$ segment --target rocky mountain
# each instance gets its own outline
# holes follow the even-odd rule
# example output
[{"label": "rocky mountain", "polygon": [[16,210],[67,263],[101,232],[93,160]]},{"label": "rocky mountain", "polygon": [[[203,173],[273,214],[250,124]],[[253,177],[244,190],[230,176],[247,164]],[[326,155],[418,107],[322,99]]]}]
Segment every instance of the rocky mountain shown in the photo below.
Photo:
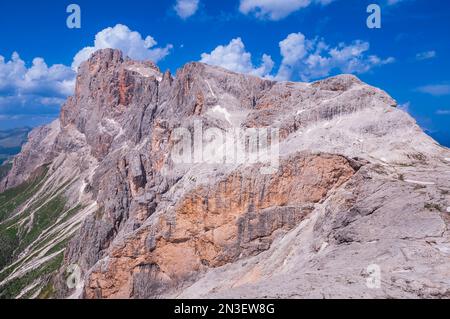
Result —
[{"label": "rocky mountain", "polygon": [[[63,107],[60,118],[51,124],[34,130],[0,186],[0,273],[0,296],[4,298],[320,298],[450,298],[450,150],[441,146],[423,132],[409,115],[396,108],[396,102],[383,91],[365,84],[352,75],[343,75],[312,83],[276,82],[236,73],[199,63],[186,64],[174,77],[168,72],[163,74],[153,63],[132,61],[115,50],[100,50],[79,68],[75,93]],[[243,130],[245,143],[230,144]],[[180,141],[187,135],[192,138],[179,149]],[[269,149],[266,157],[258,152]]]}]

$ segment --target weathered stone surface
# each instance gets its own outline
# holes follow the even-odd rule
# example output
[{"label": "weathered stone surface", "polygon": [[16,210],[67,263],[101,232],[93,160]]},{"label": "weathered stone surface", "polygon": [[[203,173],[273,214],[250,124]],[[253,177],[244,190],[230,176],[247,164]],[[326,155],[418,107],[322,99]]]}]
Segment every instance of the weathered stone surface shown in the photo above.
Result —
[{"label": "weathered stone surface", "polygon": [[[85,291],[86,297],[95,298],[134,297],[133,287],[137,285],[141,287],[158,285],[158,281],[163,277],[165,284],[158,291],[138,297],[155,297],[163,290],[167,291],[201,271],[211,268],[218,267],[269,249],[276,233],[281,234],[292,229],[314,210],[314,204],[323,201],[329,193],[343,184],[354,174],[354,170],[346,159],[338,156],[322,155],[313,156],[297,155],[283,162],[278,173],[268,177],[258,174],[258,168],[248,171],[237,171],[213,184],[203,185],[191,191],[183,197],[172,211],[168,210],[159,213],[152,223],[126,239],[124,245],[112,250],[107,266],[101,266],[94,269],[88,280],[90,284]],[[151,267],[150,275],[146,277],[140,273],[146,272]],[[143,243],[152,242],[148,245]]]},{"label": "weathered stone surface", "polygon": [[[450,152],[425,135],[410,116],[395,107],[397,103],[384,92],[363,83],[352,75],[343,75],[312,83],[276,82],[234,73],[199,63],[186,64],[174,77],[168,72],[162,73],[153,63],[132,61],[116,50],[100,50],[80,67],[75,93],[63,107],[60,119],[49,126],[35,130],[21,153],[15,160],[13,169],[0,185],[2,191],[26,180],[35,169],[45,164],[59,187],[66,186],[59,177],[69,173],[75,177],[65,193],[70,204],[89,207],[73,225],[76,234],[65,249],[64,265],[53,280],[58,297],[113,298],[197,297],[449,297],[449,264],[450,239],[448,231],[450,199],[449,164]],[[175,143],[174,130],[183,126],[191,131],[199,120],[205,128],[215,127],[219,129],[273,127],[280,128],[280,168],[271,175],[261,175],[261,164],[208,164],[176,165],[170,155]],[[80,265],[84,288],[70,291],[65,283],[65,269],[72,264]],[[383,277],[381,289],[369,289],[366,284],[370,264],[380,265]]]}]

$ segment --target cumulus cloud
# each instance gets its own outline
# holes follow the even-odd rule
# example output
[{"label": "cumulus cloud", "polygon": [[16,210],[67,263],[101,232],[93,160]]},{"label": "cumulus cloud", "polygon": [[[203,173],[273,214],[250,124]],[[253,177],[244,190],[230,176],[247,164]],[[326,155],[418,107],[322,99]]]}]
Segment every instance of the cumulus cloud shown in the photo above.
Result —
[{"label": "cumulus cloud", "polygon": [[329,45],[322,39],[308,39],[301,33],[292,33],[285,39],[279,43],[282,58],[282,62],[276,77],[279,80],[288,80],[300,78],[305,81],[328,76],[334,71],[345,73],[352,73],[359,74],[367,72],[375,67],[392,63],[396,60],[391,57],[383,59],[375,55],[367,55],[371,45],[367,42],[359,40],[354,41],[350,44],[341,43],[333,47]]},{"label": "cumulus cloud", "polygon": [[392,6],[390,5],[395,5],[405,1],[406,0],[387,0],[387,5]]},{"label": "cumulus cloud", "polygon": [[220,45],[210,53],[203,53],[201,56],[201,62],[208,64],[222,67],[235,72],[254,75],[262,77],[268,76],[271,72],[274,66],[274,62],[270,56],[266,54],[263,55],[261,63],[259,67],[253,65],[251,53],[247,52],[241,38],[232,39],[228,45]]},{"label": "cumulus cloud", "polygon": [[450,115],[450,109],[440,109],[436,111],[436,114],[439,115]]},{"label": "cumulus cloud", "polygon": [[336,0],[282,0],[284,1],[276,0],[241,0],[239,9],[241,13],[246,14],[253,14],[257,17],[263,19],[278,20],[282,19],[295,12],[299,10],[307,7],[313,4],[327,5]]},{"label": "cumulus cloud", "polygon": [[275,63],[268,54],[263,55],[259,66],[255,66],[252,61],[252,54],[247,51],[241,38],[234,39],[227,45],[220,45],[210,53],[202,53],[200,62],[222,67],[235,72],[254,75],[283,81],[288,80],[300,80],[307,81],[328,76],[334,72],[359,74],[367,72],[376,67],[392,63],[396,60],[392,57],[383,59],[375,55],[368,54],[370,43],[358,40],[349,44],[341,43],[333,47],[329,45],[322,39],[308,39],[301,33],[292,33],[279,43],[282,60],[279,68],[276,74],[272,74]]},{"label": "cumulus cloud", "polygon": [[94,46],[86,47],[79,51],[73,59],[72,68],[76,71],[80,64],[88,59],[96,50],[110,48],[119,49],[126,55],[135,60],[151,60],[156,63],[165,58],[173,47],[171,44],[164,47],[156,47],[157,43],[153,37],[149,36],[144,37],[138,32],[132,31],[126,26],[118,23],[116,26],[107,28],[99,32],[95,37]]},{"label": "cumulus cloud", "polygon": [[420,61],[423,60],[427,60],[435,58],[437,55],[436,51],[432,50],[433,51],[428,51],[419,53],[416,55],[416,59]]},{"label": "cumulus cloud", "polygon": [[450,85],[443,84],[439,84],[437,85],[428,85],[420,87],[416,90],[419,92],[432,95],[435,96],[441,96],[450,95]]},{"label": "cumulus cloud", "polygon": [[35,58],[30,65],[21,59],[18,53],[14,53],[10,59],[0,56],[0,115],[12,119],[19,114],[22,120],[27,115],[31,118],[38,114],[42,114],[54,116],[59,112],[60,105],[64,103],[67,97],[73,94],[76,76],[76,71],[79,65],[90,57],[92,53],[99,49],[108,48],[121,49],[125,54],[134,59],[159,61],[169,54],[172,46],[158,47],[153,37],[149,36],[143,38],[138,32],[132,31],[126,26],[119,24],[112,28],[108,28],[98,33],[95,38],[94,46],[85,48],[78,52],[73,61],[72,67],[59,64],[49,66],[43,58]]},{"label": "cumulus cloud", "polygon": [[49,67],[43,58],[36,57],[29,66],[20,57],[18,53],[13,53],[10,59],[0,56],[0,114],[31,113],[35,114],[42,113],[57,113],[61,105],[69,95],[73,94],[76,75],[75,71],[80,63],[88,59],[92,53],[99,49],[108,48],[120,49],[127,55],[134,59],[141,60],[152,60],[157,62],[169,54],[171,48],[170,44],[163,48],[156,47],[157,43],[150,35],[144,38],[137,32],[130,30],[126,25],[117,25],[112,28],[108,28],[98,33],[95,38],[94,46],[82,49],[74,58],[72,68],[58,63]]},{"label": "cumulus cloud", "polygon": [[178,16],[183,19],[186,19],[194,15],[197,11],[199,7],[199,0],[177,0],[176,4],[174,8]]},{"label": "cumulus cloud", "polygon": [[[240,12],[247,15],[251,14],[261,19],[268,19],[274,21],[280,20],[295,12],[313,5],[320,5],[325,6],[337,0],[240,0],[240,4],[239,8]],[[393,6],[407,1],[409,0],[386,0],[386,6]]]},{"label": "cumulus cloud", "polygon": [[3,56],[0,56],[0,113],[9,114],[19,112],[42,113],[52,113],[57,112],[59,106],[64,100],[69,95],[73,92],[76,74],[70,67],[59,64],[53,65],[49,67],[42,58],[35,58],[29,66],[20,58],[19,54],[14,52],[10,60],[6,60]]}]

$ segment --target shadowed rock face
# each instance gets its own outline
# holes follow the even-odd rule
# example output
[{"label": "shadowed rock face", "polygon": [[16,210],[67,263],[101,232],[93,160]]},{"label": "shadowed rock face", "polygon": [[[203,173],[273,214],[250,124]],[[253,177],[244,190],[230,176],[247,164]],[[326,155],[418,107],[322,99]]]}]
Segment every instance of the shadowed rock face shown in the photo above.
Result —
[{"label": "shadowed rock face", "polygon": [[[449,297],[450,286],[448,268],[450,245],[448,226],[450,152],[425,135],[408,115],[395,107],[397,103],[384,92],[363,83],[354,76],[344,75],[313,83],[276,82],[234,73],[199,63],[186,64],[174,77],[168,72],[163,74],[153,63],[132,61],[115,50],[100,50],[80,67],[75,93],[64,106],[59,120],[46,127],[34,131],[8,176],[0,183],[0,190],[11,188],[27,180],[35,170],[45,164],[56,188],[63,188],[68,207],[83,207],[69,225],[73,231],[70,242],[64,245],[64,263],[51,280],[57,297],[116,298],[207,297]],[[176,129],[182,127],[192,132],[200,120],[204,129],[215,128],[224,131],[270,127],[279,129],[280,167],[270,174],[261,174],[262,164],[176,164],[171,155],[177,142]],[[67,287],[65,269],[72,264],[80,266],[83,285],[74,291]],[[381,289],[369,289],[367,266],[379,265],[383,276]],[[61,177],[70,173],[75,176],[69,185]],[[11,274],[26,272],[19,266]],[[204,137],[205,146],[212,142]]]}]

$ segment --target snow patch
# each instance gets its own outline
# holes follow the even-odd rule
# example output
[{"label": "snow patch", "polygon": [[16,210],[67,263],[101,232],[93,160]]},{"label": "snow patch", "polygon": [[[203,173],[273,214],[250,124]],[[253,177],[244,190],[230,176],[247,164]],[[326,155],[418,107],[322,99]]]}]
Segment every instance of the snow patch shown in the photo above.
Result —
[{"label": "snow patch", "polygon": [[217,97],[216,95],[212,89],[212,88],[209,82],[207,82],[209,81],[205,79],[205,81],[210,91],[210,92],[214,98],[218,98]]},{"label": "snow patch", "polygon": [[224,108],[219,105],[216,105],[215,107],[211,109],[211,112],[216,114],[220,116],[226,120],[230,125],[232,124],[231,119],[231,114]]},{"label": "snow patch", "polygon": [[318,252],[319,253],[320,253],[326,249],[329,245],[329,243],[327,242],[323,242]]},{"label": "snow patch", "polygon": [[435,183],[433,182],[425,182],[421,181],[409,180],[405,180],[405,182],[414,184],[423,185],[435,185]]},{"label": "snow patch", "polygon": [[126,70],[135,72],[139,74],[144,77],[150,78],[151,77],[155,77],[158,82],[161,82],[162,80],[162,74],[152,68],[138,65],[133,65],[128,67],[127,66]]}]

